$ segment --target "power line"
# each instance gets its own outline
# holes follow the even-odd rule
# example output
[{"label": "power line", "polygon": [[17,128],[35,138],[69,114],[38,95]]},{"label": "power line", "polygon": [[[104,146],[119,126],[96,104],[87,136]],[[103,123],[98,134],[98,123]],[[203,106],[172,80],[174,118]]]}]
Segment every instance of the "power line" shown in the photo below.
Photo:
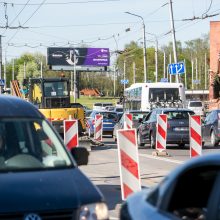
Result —
[{"label": "power line", "polygon": [[[119,1],[121,0],[91,0],[89,1],[78,1],[62,2],[50,2],[43,4],[46,5],[61,5],[76,4],[94,3],[106,2],[110,2]],[[0,3],[5,4],[21,5],[25,5],[25,3],[14,3],[0,2]],[[41,3],[32,3],[27,5],[31,6],[34,6],[41,5]]]}]

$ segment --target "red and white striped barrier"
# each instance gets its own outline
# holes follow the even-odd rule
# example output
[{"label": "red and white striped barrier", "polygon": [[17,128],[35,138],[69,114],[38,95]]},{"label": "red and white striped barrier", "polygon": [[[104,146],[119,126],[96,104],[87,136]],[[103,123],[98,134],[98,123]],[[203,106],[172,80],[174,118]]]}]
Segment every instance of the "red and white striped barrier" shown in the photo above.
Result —
[{"label": "red and white striped barrier", "polygon": [[133,124],[132,119],[133,119],[132,114],[128,113],[126,113],[124,117],[125,117],[124,120],[124,129],[131,129],[132,127],[132,122]]},{"label": "red and white striped barrier", "polygon": [[159,114],[161,115],[157,115],[157,120],[156,137],[156,150],[158,150],[160,152],[166,151],[166,146],[167,130],[167,115],[165,114]]},{"label": "red and white striped barrier", "polygon": [[190,118],[189,123],[190,121],[190,157],[194,157],[197,156],[202,155],[202,144],[201,127],[201,116],[199,115],[191,115]]},{"label": "red and white striped barrier", "polygon": [[69,150],[73,148],[78,146],[79,145],[78,134],[78,120],[73,119],[71,120],[64,120],[64,143],[67,147]]},{"label": "red and white striped barrier", "polygon": [[101,141],[102,141],[102,137],[103,123],[103,115],[101,115],[97,114],[96,116],[95,114],[95,118],[94,133],[94,140]]},{"label": "red and white striped barrier", "polygon": [[138,149],[137,142],[136,129],[123,130],[121,129],[117,131],[117,143],[118,147],[119,165],[120,172],[122,200],[125,200],[129,194],[141,190],[140,173],[139,166]]}]

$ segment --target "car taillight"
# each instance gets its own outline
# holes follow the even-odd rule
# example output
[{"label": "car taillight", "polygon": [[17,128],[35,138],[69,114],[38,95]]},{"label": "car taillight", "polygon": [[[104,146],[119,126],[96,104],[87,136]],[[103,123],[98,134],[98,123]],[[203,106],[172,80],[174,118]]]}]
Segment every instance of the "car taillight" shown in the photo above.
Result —
[{"label": "car taillight", "polygon": [[167,128],[170,128],[170,124],[168,122],[167,124]]},{"label": "car taillight", "polygon": [[92,121],[92,125],[95,125],[95,120],[93,119]]}]

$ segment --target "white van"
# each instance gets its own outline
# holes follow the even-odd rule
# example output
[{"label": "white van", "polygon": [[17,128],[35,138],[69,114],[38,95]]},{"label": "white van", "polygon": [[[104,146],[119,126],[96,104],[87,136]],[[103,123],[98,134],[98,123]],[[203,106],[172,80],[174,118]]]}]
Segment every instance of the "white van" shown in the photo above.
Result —
[{"label": "white van", "polygon": [[189,101],[188,104],[188,109],[189,109],[195,112],[195,114],[199,115],[204,116],[204,106],[203,102],[199,100],[194,100],[196,101]]},{"label": "white van", "polygon": [[113,103],[109,103],[105,102],[107,103],[94,103],[93,106],[93,110],[105,110],[107,106],[113,106]]}]

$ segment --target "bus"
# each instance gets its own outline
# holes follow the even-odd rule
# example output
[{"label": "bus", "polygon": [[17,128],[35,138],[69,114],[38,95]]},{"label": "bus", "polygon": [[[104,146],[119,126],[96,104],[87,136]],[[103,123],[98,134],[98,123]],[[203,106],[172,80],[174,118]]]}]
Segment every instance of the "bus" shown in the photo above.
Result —
[{"label": "bus", "polygon": [[152,108],[165,107],[173,107],[184,108],[186,99],[185,96],[185,89],[183,84],[181,83],[165,83],[159,82],[157,83],[136,83],[125,89],[124,96],[124,106],[126,110],[140,110],[144,111],[154,109]]}]

